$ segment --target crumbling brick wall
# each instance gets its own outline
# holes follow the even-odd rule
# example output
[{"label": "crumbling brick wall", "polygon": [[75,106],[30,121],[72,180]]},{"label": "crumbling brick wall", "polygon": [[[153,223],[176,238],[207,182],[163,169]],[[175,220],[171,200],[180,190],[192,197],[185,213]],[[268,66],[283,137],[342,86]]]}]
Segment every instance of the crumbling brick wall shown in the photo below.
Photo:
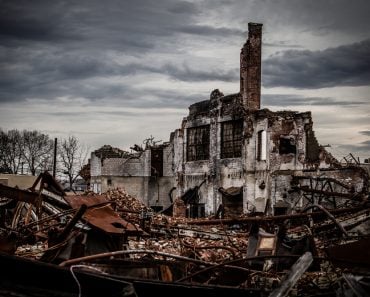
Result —
[{"label": "crumbling brick wall", "polygon": [[262,24],[248,23],[248,40],[244,45],[241,51],[240,58],[240,92],[242,95],[245,108],[250,109],[260,109],[261,67],[261,56],[262,34]]},{"label": "crumbling brick wall", "polygon": [[94,191],[103,193],[110,189],[119,188],[124,188],[127,193],[149,206],[161,206],[164,208],[171,204],[169,193],[174,184],[173,161],[173,153],[172,144],[167,143],[163,147],[163,176],[152,176],[151,165],[151,150],[147,149],[142,152],[129,155],[126,154],[119,158],[116,154],[105,156],[103,159],[98,153],[98,157],[93,151],[91,158],[92,169],[91,170],[92,175],[91,179]]}]

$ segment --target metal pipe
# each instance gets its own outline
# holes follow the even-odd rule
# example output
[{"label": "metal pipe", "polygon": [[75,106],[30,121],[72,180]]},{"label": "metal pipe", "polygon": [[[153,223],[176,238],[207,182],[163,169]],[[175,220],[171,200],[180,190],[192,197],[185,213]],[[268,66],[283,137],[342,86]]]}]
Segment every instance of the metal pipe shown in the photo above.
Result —
[{"label": "metal pipe", "polygon": [[182,242],[183,245],[188,248],[193,249],[224,249],[232,253],[233,257],[235,257],[236,252],[233,248],[225,246],[218,245],[214,246],[210,245],[204,246],[192,246],[192,245],[185,242]]},{"label": "metal pipe", "polygon": [[57,243],[64,241],[72,230],[76,224],[81,218],[87,209],[87,206],[84,204],[83,203],[70,221],[67,225],[63,230],[59,236],[58,235]]},{"label": "metal pipe", "polygon": [[[287,215],[274,216],[254,217],[249,217],[237,219],[221,219],[199,220],[195,220],[187,222],[188,225],[206,225],[229,224],[247,223],[258,222],[265,222],[282,221],[288,219],[298,219],[306,217],[309,215],[313,217],[322,215],[321,211],[310,213],[309,214],[305,213],[299,213]],[[331,214],[337,214],[353,212],[359,211],[364,209],[363,205],[358,207],[343,208],[331,210]]]},{"label": "metal pipe", "polygon": [[321,205],[316,204],[312,204],[314,205],[309,206],[302,211],[303,212],[307,212],[309,209],[318,208],[328,216],[337,226],[345,237],[349,237],[349,236],[347,232],[343,227],[330,212]]},{"label": "metal pipe", "polygon": [[[259,260],[264,260],[272,258],[272,259],[281,258],[298,258],[302,256],[300,255],[267,255],[265,256],[255,256],[238,259],[236,259],[228,261],[208,267],[205,268],[194,273],[190,275],[177,280],[174,282],[181,282],[185,280],[189,279],[197,275],[208,271],[214,269],[224,266],[224,267],[228,267],[229,264],[231,264],[244,261]],[[323,257],[314,257],[315,260],[327,260],[327,258]],[[256,270],[251,270],[248,271],[254,272]],[[233,267],[238,267],[236,266],[230,266]]]},{"label": "metal pipe", "polygon": [[215,263],[203,261],[186,257],[172,254],[149,250],[125,250],[123,251],[119,251],[104,253],[97,254],[89,256],[77,258],[65,261],[59,264],[59,266],[66,266],[71,265],[85,261],[95,260],[105,258],[121,255],[134,254],[149,254],[167,257],[171,257],[172,258],[189,262],[191,262],[204,265],[214,265]]}]

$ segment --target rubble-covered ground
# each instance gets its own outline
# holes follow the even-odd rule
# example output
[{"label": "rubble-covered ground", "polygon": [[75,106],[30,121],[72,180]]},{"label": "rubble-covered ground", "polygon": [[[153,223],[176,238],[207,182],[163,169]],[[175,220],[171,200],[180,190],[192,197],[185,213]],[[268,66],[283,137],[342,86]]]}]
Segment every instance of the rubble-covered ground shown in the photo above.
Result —
[{"label": "rubble-covered ground", "polygon": [[[194,219],[171,216],[154,212],[138,200],[126,193],[124,189],[113,189],[101,195],[87,192],[78,199],[98,202],[83,209],[82,205],[72,209],[67,203],[63,204],[52,199],[44,199],[41,204],[18,204],[14,210],[4,212],[9,215],[3,224],[1,250],[20,257],[67,266],[79,264],[106,273],[123,277],[132,276],[168,282],[173,282],[221,285],[239,288],[260,290],[260,296],[267,296],[284,285],[288,281],[293,282],[288,290],[290,296],[355,296],[347,294],[366,288],[370,270],[368,257],[370,241],[368,220],[370,212],[367,202],[353,208],[333,211],[328,215],[318,212],[313,212],[308,215],[302,214],[288,215],[280,217],[249,217],[244,215],[234,219],[209,217]],[[291,266],[304,257],[308,251],[312,260],[306,267],[297,267]],[[293,280],[289,278],[289,271],[294,268],[303,270],[298,279]],[[354,286],[353,280],[361,279],[361,283],[355,283],[359,288],[349,289]],[[114,229],[106,225],[106,221],[113,220]]]}]

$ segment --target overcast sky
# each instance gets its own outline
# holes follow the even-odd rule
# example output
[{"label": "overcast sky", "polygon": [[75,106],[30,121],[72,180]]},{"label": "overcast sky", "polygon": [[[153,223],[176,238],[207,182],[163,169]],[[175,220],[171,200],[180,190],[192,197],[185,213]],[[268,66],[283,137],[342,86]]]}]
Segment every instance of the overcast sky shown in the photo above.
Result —
[{"label": "overcast sky", "polygon": [[210,92],[218,87],[225,95],[239,92],[239,51],[247,37],[248,22],[263,23],[262,107],[275,111],[282,110],[312,111],[314,126],[319,143],[331,145],[331,150],[339,159],[351,153],[362,159],[370,157],[370,2],[366,0],[210,0],[190,1],[160,0],[110,0],[100,1],[0,0],[0,128],[5,129],[36,129],[59,139],[73,134],[93,150],[107,144],[127,150],[134,144],[139,144],[152,135],[157,140],[169,141],[170,132],[180,127],[181,121],[187,114],[189,105],[209,98]]}]

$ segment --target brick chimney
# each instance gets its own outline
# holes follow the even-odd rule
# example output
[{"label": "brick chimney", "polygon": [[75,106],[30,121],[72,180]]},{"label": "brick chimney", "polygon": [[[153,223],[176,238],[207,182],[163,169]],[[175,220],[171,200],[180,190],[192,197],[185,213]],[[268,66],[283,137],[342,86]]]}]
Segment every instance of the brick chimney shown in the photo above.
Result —
[{"label": "brick chimney", "polygon": [[262,24],[252,23],[248,23],[248,39],[241,50],[240,59],[240,92],[242,96],[243,100],[243,105],[248,109],[260,109],[261,81],[261,55],[262,33]]}]

